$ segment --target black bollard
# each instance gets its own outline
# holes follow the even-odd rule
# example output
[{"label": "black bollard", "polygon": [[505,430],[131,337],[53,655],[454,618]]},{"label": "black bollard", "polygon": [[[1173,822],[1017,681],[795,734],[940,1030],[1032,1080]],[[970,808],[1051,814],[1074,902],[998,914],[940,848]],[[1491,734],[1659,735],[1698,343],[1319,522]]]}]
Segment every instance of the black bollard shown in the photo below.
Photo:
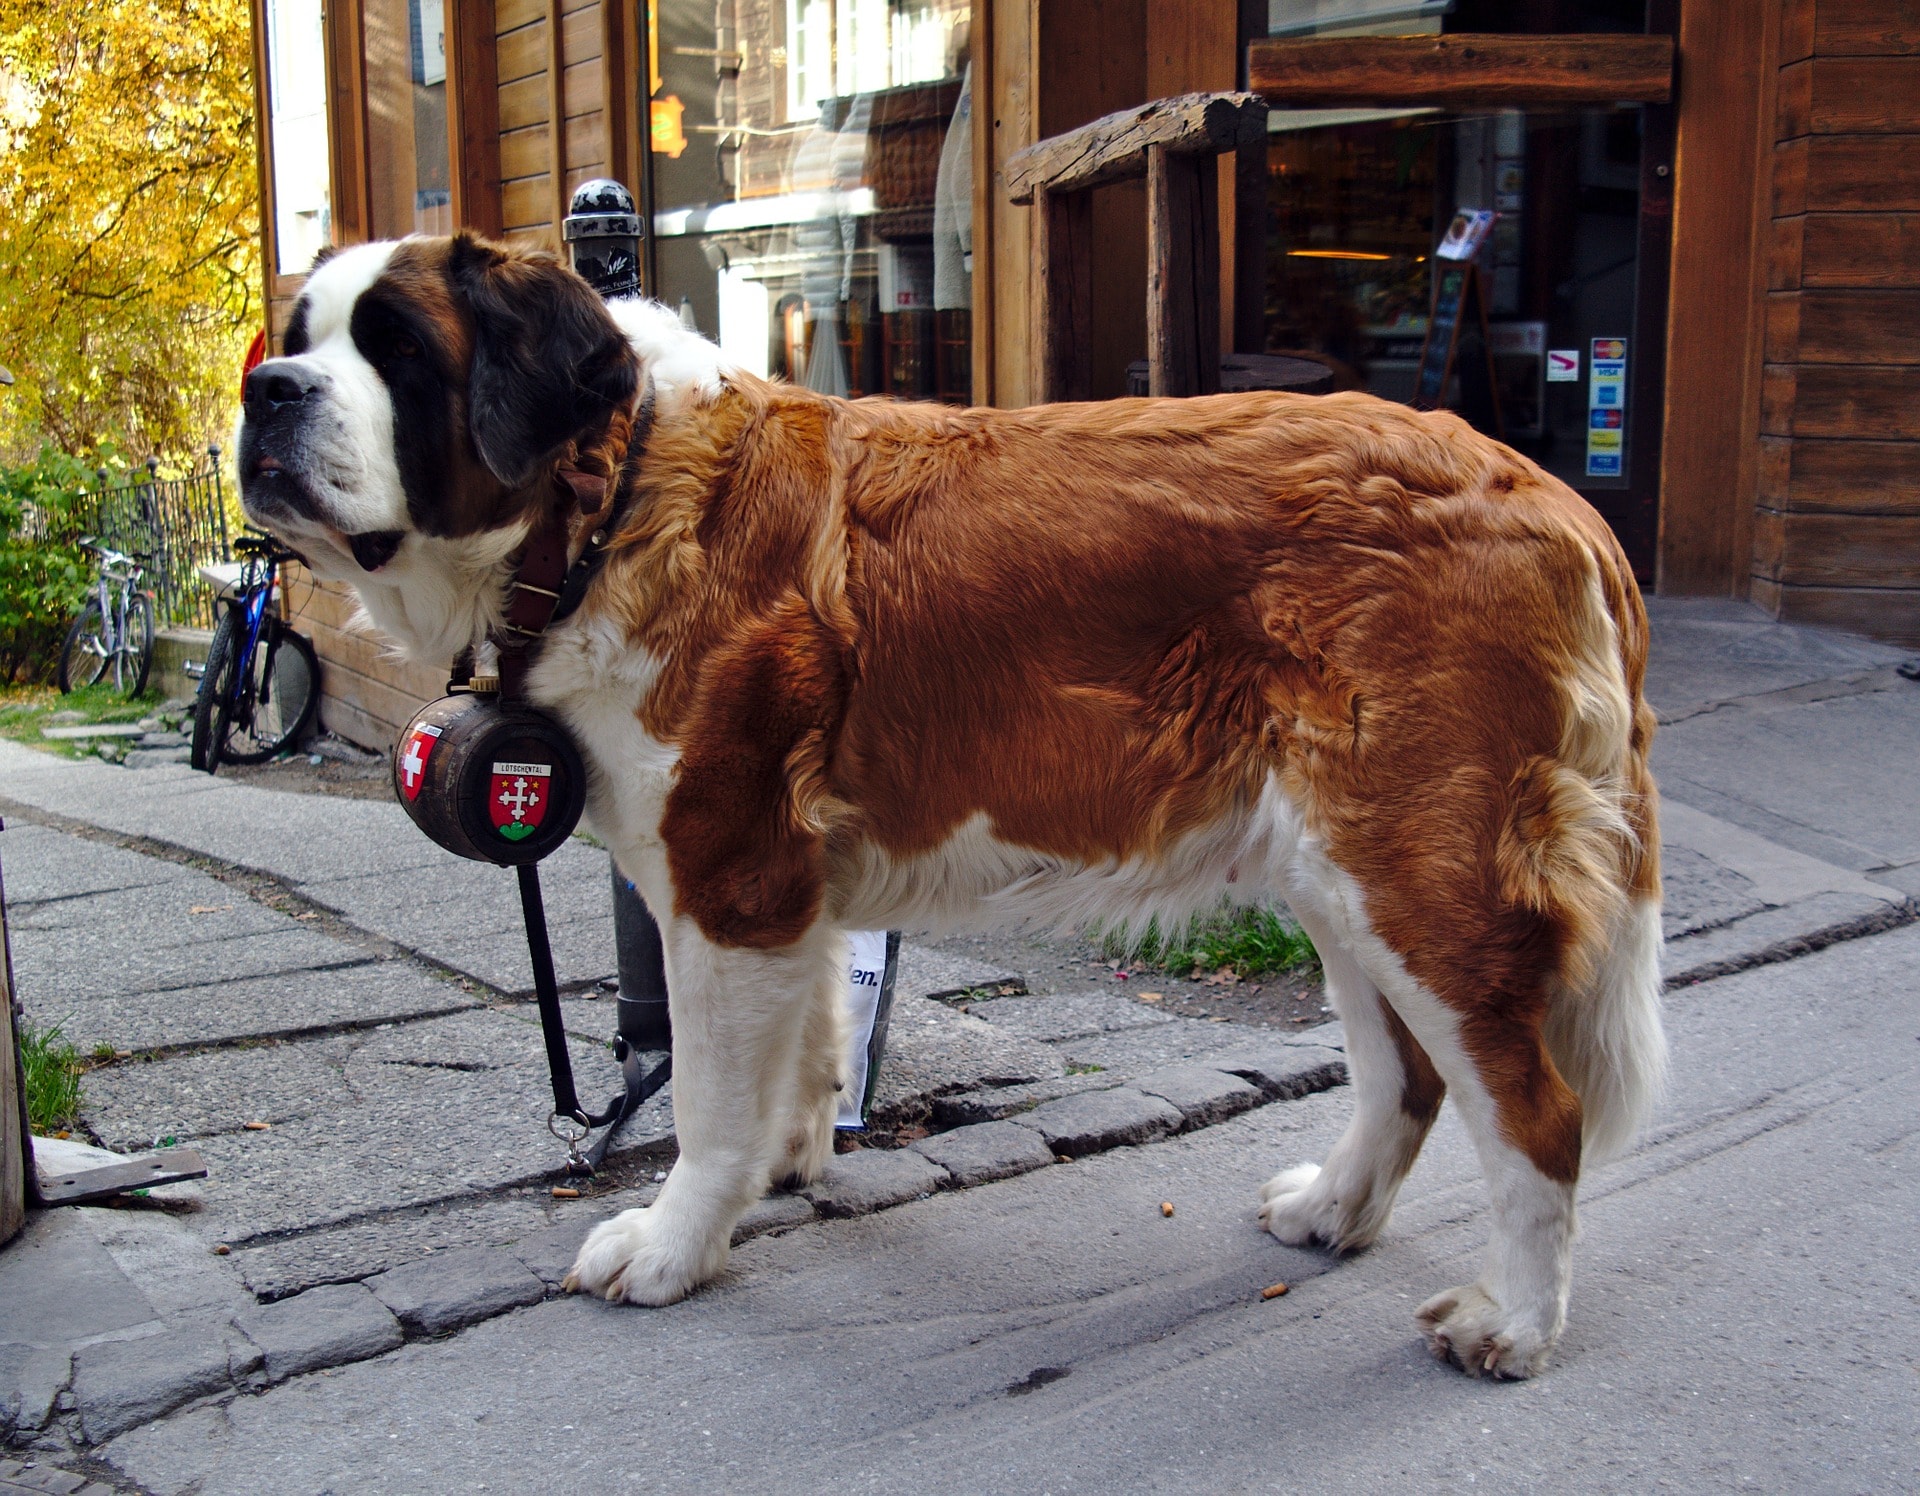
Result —
[{"label": "black bollard", "polygon": [[615,865],[612,869],[614,921],[618,978],[617,1033],[636,1049],[646,1052],[671,1049],[671,1031],[662,942],[659,929],[636,890]]},{"label": "black bollard", "polygon": [[640,296],[640,251],[644,228],[631,194],[619,182],[609,179],[596,179],[583,184],[574,191],[562,231],[573,269],[605,299]]}]

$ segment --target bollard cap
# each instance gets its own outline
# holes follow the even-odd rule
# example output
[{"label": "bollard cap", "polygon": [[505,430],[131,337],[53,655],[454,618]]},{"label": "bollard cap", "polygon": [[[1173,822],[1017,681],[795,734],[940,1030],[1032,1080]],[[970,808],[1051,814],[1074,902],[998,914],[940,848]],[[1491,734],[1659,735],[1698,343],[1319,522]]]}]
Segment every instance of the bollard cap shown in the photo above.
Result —
[{"label": "bollard cap", "polygon": [[563,222],[563,240],[608,237],[637,239],[643,235],[643,226],[632,194],[616,180],[601,178],[582,183],[573,193],[568,214]]}]

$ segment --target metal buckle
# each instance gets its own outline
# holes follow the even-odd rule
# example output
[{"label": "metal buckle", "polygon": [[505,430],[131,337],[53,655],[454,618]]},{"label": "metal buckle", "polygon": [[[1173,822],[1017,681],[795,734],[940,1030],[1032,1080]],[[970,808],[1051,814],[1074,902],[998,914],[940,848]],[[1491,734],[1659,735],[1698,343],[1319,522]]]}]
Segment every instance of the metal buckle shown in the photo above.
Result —
[{"label": "metal buckle", "polygon": [[[565,1144],[567,1149],[566,1173],[592,1175],[593,1168],[580,1151],[579,1146],[591,1133],[592,1129],[585,1116],[578,1112],[566,1117],[556,1110],[550,1112],[547,1124],[550,1133]],[[576,1133],[570,1130],[576,1127],[580,1130]]]}]

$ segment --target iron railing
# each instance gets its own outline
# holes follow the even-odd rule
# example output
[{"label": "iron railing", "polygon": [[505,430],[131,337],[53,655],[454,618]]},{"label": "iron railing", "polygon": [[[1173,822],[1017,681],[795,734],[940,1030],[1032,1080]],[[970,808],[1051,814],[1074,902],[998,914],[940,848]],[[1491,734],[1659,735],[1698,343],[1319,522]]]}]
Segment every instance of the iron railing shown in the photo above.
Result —
[{"label": "iron railing", "polygon": [[218,445],[208,447],[206,469],[178,478],[159,478],[157,460],[148,458],[144,470],[112,483],[106,470],[99,470],[99,487],[78,494],[74,511],[77,535],[93,535],[108,547],[145,557],[146,585],[153,591],[159,626],[213,627],[214,601],[210,590],[197,574],[202,564],[233,559]]}]

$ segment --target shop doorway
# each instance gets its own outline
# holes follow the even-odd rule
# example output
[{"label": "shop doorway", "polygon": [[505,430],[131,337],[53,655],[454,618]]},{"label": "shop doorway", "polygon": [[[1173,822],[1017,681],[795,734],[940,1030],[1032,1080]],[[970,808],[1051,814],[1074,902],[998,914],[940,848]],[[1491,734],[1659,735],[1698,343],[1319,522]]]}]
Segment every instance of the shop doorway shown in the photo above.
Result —
[{"label": "shop doorway", "polygon": [[[1409,37],[1350,36],[1330,45],[1275,40],[1253,47],[1252,79],[1271,104],[1268,167],[1270,209],[1265,316],[1267,349],[1319,356],[1334,365],[1339,385],[1410,403],[1445,406],[1503,439],[1579,492],[1611,524],[1639,577],[1652,581],[1657,536],[1671,198],[1672,108],[1665,98],[1606,97],[1623,86],[1616,76],[1600,77],[1587,98],[1562,80],[1547,99],[1527,63],[1551,72],[1560,36],[1448,37],[1455,54],[1488,52],[1505,61],[1483,78],[1433,80],[1434,67],[1408,67]],[[1470,301],[1450,323],[1447,293],[1460,287],[1459,261],[1442,258],[1441,245],[1465,213],[1476,238],[1470,262],[1487,329]],[[1316,77],[1289,90],[1270,81],[1299,75],[1302,56],[1312,56]],[[1583,68],[1610,45],[1605,37],[1583,37],[1578,49]],[[1457,333],[1450,361],[1433,341]],[[1620,40],[1644,54],[1645,34]]]}]

